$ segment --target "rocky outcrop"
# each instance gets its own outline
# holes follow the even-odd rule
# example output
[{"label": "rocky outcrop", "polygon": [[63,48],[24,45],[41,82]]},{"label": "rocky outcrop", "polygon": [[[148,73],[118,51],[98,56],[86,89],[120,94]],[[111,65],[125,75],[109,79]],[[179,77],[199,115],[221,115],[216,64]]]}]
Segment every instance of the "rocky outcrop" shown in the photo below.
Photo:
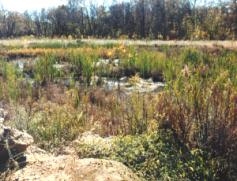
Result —
[{"label": "rocky outcrop", "polygon": [[121,163],[111,160],[88,158],[80,160],[73,145],[80,143],[83,144],[96,144],[101,146],[101,148],[110,150],[111,146],[111,138],[102,138],[98,135],[94,134],[91,132],[87,132],[83,134],[71,144],[67,147],[63,147],[63,151],[60,151],[61,155],[56,156],[41,149],[33,145],[33,138],[25,132],[22,132],[16,129],[3,125],[6,114],[5,110],[0,108],[0,180],[13,181],[34,181],[39,180],[48,181],[52,181],[56,180],[61,181],[122,181],[138,181],[140,180],[131,170]]},{"label": "rocky outcrop", "polygon": [[22,132],[18,130],[7,127],[0,123],[0,170],[9,169],[9,167],[15,167],[20,166],[25,164],[25,160],[24,153],[26,151],[27,147],[33,143],[33,137],[28,134],[24,132]]},{"label": "rocky outcrop", "polygon": [[75,155],[63,155],[55,156],[44,151],[34,146],[30,146],[27,150],[26,155],[28,162],[25,168],[19,170],[11,175],[8,180],[26,181],[24,180],[31,181],[39,180],[50,181],[58,180],[63,181],[110,181],[139,181],[140,179],[129,169],[121,163],[114,161],[99,159],[87,158],[89,159],[80,159]]},{"label": "rocky outcrop", "polygon": [[[63,181],[123,181],[138,181],[140,180],[131,170],[121,163],[114,161],[110,160],[89,158],[83,159],[79,159],[77,154],[72,145],[65,148],[65,152],[61,152],[61,155],[54,155],[43,150],[33,145],[28,146],[33,142],[32,137],[22,132],[2,126],[1,131],[2,138],[4,144],[6,139],[5,135],[7,134],[11,144],[11,151],[13,148],[18,150],[18,152],[24,152],[24,155],[27,159],[25,163],[28,163],[24,167],[16,169],[4,175],[4,180],[15,181],[36,181],[34,180],[52,181],[56,180]],[[110,146],[110,139],[102,139],[99,135],[95,135],[90,132],[85,133],[78,139],[72,143],[78,142],[90,144],[96,143],[109,148]],[[1,147],[0,159],[9,160],[9,156],[7,151],[5,147]],[[0,173],[0,181],[1,179],[1,171]]]},{"label": "rocky outcrop", "polygon": [[82,159],[77,161],[76,168],[76,174],[75,176],[76,180],[81,181],[125,181],[123,180],[130,181],[138,181],[139,179],[133,172],[121,163],[114,161],[100,159],[96,159],[91,158],[87,159]]}]

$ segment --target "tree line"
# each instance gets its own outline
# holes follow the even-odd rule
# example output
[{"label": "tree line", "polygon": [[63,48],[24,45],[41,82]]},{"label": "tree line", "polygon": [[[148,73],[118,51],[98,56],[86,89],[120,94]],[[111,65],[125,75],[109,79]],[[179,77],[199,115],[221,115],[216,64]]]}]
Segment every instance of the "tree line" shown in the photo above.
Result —
[{"label": "tree line", "polygon": [[107,38],[139,38],[162,39],[166,40],[173,39],[208,39],[212,40],[217,39],[236,39],[237,35],[237,0],[232,0],[214,1],[211,3],[201,4],[199,0],[131,0],[128,2],[118,2],[114,1],[110,6],[106,5],[97,5],[92,3],[88,4],[83,0],[68,0],[67,5],[61,5],[52,9],[42,9],[40,12],[36,11],[32,13],[26,12],[22,13],[7,11],[2,8],[0,11],[0,38],[13,37],[32,35],[39,37],[53,37],[70,36],[79,38],[84,37]]}]

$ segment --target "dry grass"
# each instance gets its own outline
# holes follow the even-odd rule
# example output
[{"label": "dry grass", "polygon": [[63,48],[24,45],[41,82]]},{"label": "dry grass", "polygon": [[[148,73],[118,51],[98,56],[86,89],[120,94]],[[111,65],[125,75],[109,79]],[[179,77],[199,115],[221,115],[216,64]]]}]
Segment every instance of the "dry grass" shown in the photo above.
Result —
[{"label": "dry grass", "polygon": [[[159,40],[123,40],[93,39],[82,39],[81,41],[86,43],[93,44],[101,45],[110,44],[120,44],[129,45],[150,46],[155,46],[153,45],[160,46],[164,46],[162,45],[169,46],[183,46],[206,47],[211,48],[220,47],[232,49],[236,49],[237,47],[237,41],[225,40],[227,41],[219,41],[215,40],[211,41],[207,40],[206,41],[200,40],[202,41],[180,40],[165,41]],[[11,39],[1,40],[0,44],[4,46],[13,46],[18,47],[20,46],[27,47],[32,44],[37,43],[58,43],[63,44],[74,43],[78,40],[65,39],[67,38],[55,39],[43,38],[39,39],[31,38],[21,38],[19,39]]]}]

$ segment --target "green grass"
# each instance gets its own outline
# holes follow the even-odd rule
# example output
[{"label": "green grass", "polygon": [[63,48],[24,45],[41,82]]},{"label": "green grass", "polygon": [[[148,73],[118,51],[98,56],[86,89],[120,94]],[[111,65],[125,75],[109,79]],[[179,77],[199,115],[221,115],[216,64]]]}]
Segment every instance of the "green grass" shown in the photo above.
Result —
[{"label": "green grass", "polygon": [[60,71],[55,68],[54,65],[55,64],[57,63],[57,59],[56,56],[49,54],[48,54],[43,57],[40,57],[39,60],[38,59],[34,68],[34,73],[35,79],[37,82],[44,83],[55,80],[58,77],[60,77]]}]

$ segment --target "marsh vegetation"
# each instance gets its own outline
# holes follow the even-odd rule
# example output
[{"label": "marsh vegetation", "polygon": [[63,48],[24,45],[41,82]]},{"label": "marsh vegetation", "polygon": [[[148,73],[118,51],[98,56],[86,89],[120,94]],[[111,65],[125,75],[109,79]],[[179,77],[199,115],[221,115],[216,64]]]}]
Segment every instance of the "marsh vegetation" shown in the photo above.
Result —
[{"label": "marsh vegetation", "polygon": [[120,161],[132,169],[140,176],[147,180],[168,180],[172,179],[177,180],[183,179],[192,180],[235,180],[237,171],[237,141],[237,51],[224,49],[217,47],[213,48],[169,46],[140,46],[115,44],[95,45],[82,43],[72,44],[66,47],[59,43],[50,44],[46,42],[31,45],[27,47],[7,45],[0,51],[1,56],[0,65],[0,96],[1,104],[10,112],[6,123],[28,132],[32,135],[39,146],[52,152],[68,144],[79,136],[82,132],[90,131],[112,140],[109,148],[102,145],[84,145],[79,143],[74,145],[80,157],[87,157],[108,158]]}]

